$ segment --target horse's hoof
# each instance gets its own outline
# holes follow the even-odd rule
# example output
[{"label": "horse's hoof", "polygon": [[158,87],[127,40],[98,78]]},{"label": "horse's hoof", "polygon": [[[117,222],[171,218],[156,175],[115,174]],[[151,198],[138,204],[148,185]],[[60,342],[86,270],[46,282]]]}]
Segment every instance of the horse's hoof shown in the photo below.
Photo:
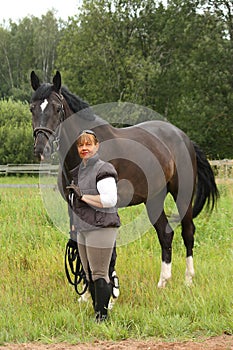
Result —
[{"label": "horse's hoof", "polygon": [[185,277],[185,284],[188,286],[192,286],[193,284],[193,278],[194,274],[190,275],[191,274],[186,274]]},{"label": "horse's hoof", "polygon": [[191,256],[187,257],[186,262],[185,281],[187,286],[191,286],[193,281],[193,278],[195,274],[193,262],[193,258],[194,257]]},{"label": "horse's hoof", "polygon": [[171,277],[171,263],[168,263],[162,262],[161,268],[161,272],[160,277],[158,284],[158,288],[165,288],[166,285],[168,281]]},{"label": "horse's hoof", "polygon": [[86,303],[88,300],[90,296],[91,295],[87,292],[86,291],[83,295],[82,294],[78,300],[79,303],[84,303],[82,302]]},{"label": "horse's hoof", "polygon": [[159,281],[157,287],[160,289],[165,288],[167,283],[167,281],[165,280],[161,280],[163,281]]}]

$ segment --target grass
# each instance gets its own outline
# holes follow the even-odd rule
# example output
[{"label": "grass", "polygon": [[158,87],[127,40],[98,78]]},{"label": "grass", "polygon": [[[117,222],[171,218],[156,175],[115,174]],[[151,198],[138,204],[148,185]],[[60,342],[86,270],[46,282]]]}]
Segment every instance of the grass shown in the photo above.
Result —
[{"label": "grass", "polygon": [[[233,285],[232,281],[233,251],[232,239],[233,227],[233,191],[231,185],[218,185],[222,195],[217,209],[210,217],[203,211],[195,221],[196,227],[195,248],[194,253],[196,274],[193,286],[189,288],[184,284],[185,261],[185,252],[179,228],[176,229],[173,246],[173,277],[166,289],[160,291],[156,288],[160,271],[160,247],[155,233],[152,227],[136,240],[118,248],[117,270],[121,285],[121,294],[111,313],[109,323],[97,325],[94,320],[91,302],[83,303],[78,302],[78,296],[66,280],[63,263],[65,246],[68,236],[55,227],[44,206],[39,188],[0,188],[0,224],[1,230],[0,247],[0,343],[39,341],[47,343],[65,341],[72,343],[83,342],[92,342],[97,340],[147,339],[151,337],[164,340],[182,340],[233,332],[232,308],[233,304],[232,299]],[[141,207],[120,210],[120,214],[123,222],[128,222],[142,211]],[[6,182],[17,183],[14,178],[9,178]],[[36,183],[37,179],[30,178],[31,183]],[[20,178],[21,183],[29,182]]]}]

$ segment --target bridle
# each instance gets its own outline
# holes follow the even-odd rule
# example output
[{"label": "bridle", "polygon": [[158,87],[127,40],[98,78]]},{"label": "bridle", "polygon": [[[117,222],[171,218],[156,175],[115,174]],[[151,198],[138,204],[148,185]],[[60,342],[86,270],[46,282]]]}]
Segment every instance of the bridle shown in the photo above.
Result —
[{"label": "bridle", "polygon": [[43,134],[46,138],[47,139],[52,151],[52,153],[59,150],[60,143],[61,127],[62,122],[65,120],[65,113],[63,103],[63,97],[62,95],[55,92],[54,93],[58,99],[61,104],[61,108],[59,112],[60,117],[59,119],[59,123],[57,128],[57,132],[45,126],[43,126],[35,127],[33,131],[34,143],[34,147],[36,146],[36,142],[39,134]]}]

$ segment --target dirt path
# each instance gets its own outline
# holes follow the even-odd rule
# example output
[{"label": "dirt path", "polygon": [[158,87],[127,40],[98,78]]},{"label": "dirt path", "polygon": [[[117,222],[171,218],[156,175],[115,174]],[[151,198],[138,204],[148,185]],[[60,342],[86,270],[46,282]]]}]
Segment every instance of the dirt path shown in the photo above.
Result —
[{"label": "dirt path", "polygon": [[4,346],[0,346],[0,350],[233,350],[233,336],[224,335],[217,337],[212,337],[204,341],[194,342],[189,341],[187,342],[178,342],[170,343],[154,341],[150,340],[146,341],[126,340],[118,342],[100,342],[98,341],[92,344],[81,344],[71,345],[66,343],[52,344],[26,343],[28,344],[8,344]]}]

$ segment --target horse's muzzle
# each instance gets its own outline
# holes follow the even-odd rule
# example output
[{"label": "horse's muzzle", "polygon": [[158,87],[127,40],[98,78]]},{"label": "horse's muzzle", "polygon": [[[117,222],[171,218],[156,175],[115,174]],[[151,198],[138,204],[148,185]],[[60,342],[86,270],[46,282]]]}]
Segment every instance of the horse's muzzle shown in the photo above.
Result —
[{"label": "horse's muzzle", "polygon": [[37,159],[41,161],[43,161],[47,159],[50,159],[52,152],[52,147],[49,141],[43,134],[39,134],[36,138],[34,146],[34,154]]}]

